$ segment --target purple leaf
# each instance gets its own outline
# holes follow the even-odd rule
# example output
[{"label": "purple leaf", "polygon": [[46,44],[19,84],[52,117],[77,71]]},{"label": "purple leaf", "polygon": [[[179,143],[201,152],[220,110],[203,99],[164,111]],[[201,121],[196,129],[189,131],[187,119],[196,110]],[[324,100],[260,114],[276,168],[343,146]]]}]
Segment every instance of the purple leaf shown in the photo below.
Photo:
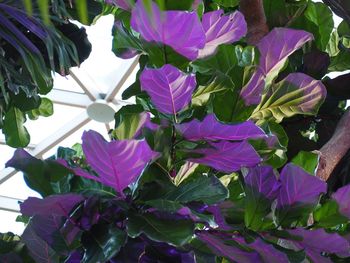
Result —
[{"label": "purple leaf", "polygon": [[140,136],[143,128],[147,128],[154,131],[155,130],[157,130],[158,126],[158,125],[152,122],[151,123],[150,114],[147,112],[144,112],[140,113],[140,119],[139,124],[137,128],[133,137],[134,138],[136,138]]},{"label": "purple leaf", "polygon": [[242,250],[235,246],[226,244],[227,241],[231,241],[232,238],[219,234],[221,233],[210,233],[205,231],[201,231],[196,233],[197,237],[207,245],[216,255],[225,257],[234,262],[261,262],[260,258],[257,252],[254,251],[250,252]]},{"label": "purple leaf", "polygon": [[268,166],[258,166],[253,168],[249,168],[249,172],[248,173],[245,177],[244,179],[246,184],[247,185],[256,190],[270,200],[274,200],[277,197],[281,184],[277,179],[274,172],[272,167]]},{"label": "purple leaf", "polygon": [[234,229],[229,225],[227,223],[221,211],[220,206],[216,205],[211,205],[213,206],[210,206],[205,210],[213,214],[214,218],[215,221],[218,226],[219,229],[225,231],[229,231]]},{"label": "purple leaf", "polygon": [[337,203],[339,207],[339,212],[343,215],[349,218],[350,218],[350,201],[349,203],[350,197],[350,185],[345,185],[337,190],[332,196],[333,199],[336,200]]},{"label": "purple leaf", "polygon": [[243,140],[251,138],[259,138],[266,137],[266,134],[257,126],[252,121],[248,121],[238,124],[234,125],[230,124],[223,124],[217,120],[214,114],[210,114],[205,117],[203,121],[201,122],[195,119],[189,122],[177,125],[176,127],[182,134],[187,140]]},{"label": "purple leaf", "polygon": [[42,199],[34,197],[30,197],[21,204],[20,205],[20,209],[22,214],[29,216],[38,215],[48,215],[63,216],[68,217],[72,209],[79,203],[85,199],[82,196],[77,194],[69,193],[70,194],[58,195],[52,195]]},{"label": "purple leaf", "polygon": [[122,191],[139,177],[146,165],[154,158],[159,155],[151,150],[146,141],[142,140],[124,140],[108,142],[98,133],[90,130],[90,131],[84,133],[82,137],[83,142],[82,147],[88,163],[99,175],[99,179],[92,176],[88,179],[92,179],[114,188],[122,195]]},{"label": "purple leaf", "polygon": [[43,215],[35,215],[31,220],[31,226],[37,235],[51,247],[56,249],[54,250],[61,253],[67,253],[68,251],[67,242],[61,233],[60,230],[64,222],[64,217],[60,216],[50,215],[41,216]]},{"label": "purple leaf", "polygon": [[262,92],[265,86],[265,76],[262,71],[262,70],[258,68],[253,74],[252,76],[248,82],[242,89],[240,95],[243,98],[246,105],[256,105],[260,103]]},{"label": "purple leaf", "polygon": [[313,40],[313,35],[305,31],[286,28],[275,28],[267,35],[262,39],[258,45],[258,48],[260,52],[260,59],[259,64],[262,71],[264,75],[273,74],[277,77],[277,72],[273,72],[278,70],[282,67],[289,55],[290,55],[295,51],[303,46],[307,41]]},{"label": "purple leaf", "polygon": [[286,254],[278,250],[272,245],[265,242],[261,239],[260,238],[256,238],[254,242],[250,243],[249,244],[245,242],[243,238],[235,238],[236,241],[255,250],[260,256],[262,260],[258,262],[273,263],[287,263],[289,262],[288,258]]},{"label": "purple leaf", "polygon": [[199,58],[203,58],[211,55],[215,53],[217,47],[222,44],[229,44],[237,41],[245,35],[247,31],[247,25],[244,18],[243,14],[237,11],[228,15],[223,15],[223,10],[219,10],[210,12],[204,14],[202,18],[202,25],[205,32],[206,39],[206,43],[203,49],[199,50]]},{"label": "purple leaf", "polygon": [[302,228],[296,228],[298,229],[288,230],[289,233],[295,236],[299,236],[304,239],[300,241],[293,240],[289,240],[299,249],[304,249],[308,257],[314,262],[332,262],[331,260],[321,256],[321,252],[334,253],[341,257],[346,257],[350,255],[350,246],[347,240],[339,235],[335,233],[327,233],[324,229],[306,230]]},{"label": "purple leaf", "polygon": [[131,25],[133,29],[141,34],[142,38],[149,42],[156,42],[168,45],[180,54],[191,60],[197,58],[198,54],[198,50],[203,48],[205,44],[205,34],[196,12],[174,11],[160,11],[157,5],[153,2],[149,1],[150,5],[146,7],[144,1],[139,0],[136,4],[132,12],[131,21]]},{"label": "purple leaf", "polygon": [[58,257],[56,253],[53,249],[49,247],[47,243],[40,238],[35,232],[30,222],[29,224],[24,231],[22,235],[22,239],[23,241],[26,245],[32,258],[34,258],[36,263],[45,263],[58,262]]},{"label": "purple leaf", "polygon": [[261,160],[261,159],[253,147],[249,143],[245,141],[239,142],[233,142],[222,141],[218,142],[211,142],[209,143],[212,148],[198,149],[192,152],[198,153],[204,155],[204,157],[189,159],[189,161],[202,164],[207,165],[219,171],[228,172],[228,173],[237,171],[241,169],[241,167],[249,167],[257,165]]},{"label": "purple leaf", "polygon": [[293,164],[289,163],[283,169],[280,176],[281,186],[278,197],[277,208],[294,205],[298,203],[311,204],[315,204],[318,200],[321,193],[326,193],[327,189],[327,184],[318,178],[307,173],[301,168]]},{"label": "purple leaf", "polygon": [[140,76],[141,85],[141,89],[146,91],[149,95],[153,103],[160,112],[168,114],[175,114],[184,108],[190,103],[192,94],[196,86],[195,74],[186,74],[171,65],[167,64],[159,69],[145,69]]},{"label": "purple leaf", "polygon": [[259,104],[261,99],[261,95],[265,85],[265,81],[269,84],[276,77],[288,58],[288,56],[301,47],[307,42],[313,39],[313,35],[305,31],[285,28],[275,28],[261,40],[258,46],[260,53],[259,69],[254,74],[250,81],[242,89],[241,96],[244,100],[246,105]]}]

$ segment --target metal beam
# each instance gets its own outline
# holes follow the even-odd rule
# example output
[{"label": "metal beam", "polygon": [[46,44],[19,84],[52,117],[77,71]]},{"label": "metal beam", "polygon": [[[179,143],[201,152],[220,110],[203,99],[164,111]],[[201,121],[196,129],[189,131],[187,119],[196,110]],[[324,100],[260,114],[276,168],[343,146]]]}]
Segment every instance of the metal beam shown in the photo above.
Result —
[{"label": "metal beam", "polygon": [[15,169],[11,168],[5,168],[1,170],[0,171],[0,184],[4,183],[6,181],[11,178],[11,177],[17,173],[17,171]]},{"label": "metal beam", "polygon": [[138,64],[138,60],[139,58],[137,55],[137,57],[130,61],[128,66],[125,66],[125,64],[122,65],[121,70],[116,71],[117,75],[118,74],[118,72],[120,77],[118,82],[115,87],[110,90],[107,94],[105,98],[106,101],[112,101],[113,99],[119,91],[131,74],[134,70]]},{"label": "metal beam", "polygon": [[10,197],[0,195],[0,209],[3,210],[13,212],[20,212],[20,209],[19,202],[23,202],[23,200]]},{"label": "metal beam", "polygon": [[63,126],[53,134],[52,134],[48,137],[39,143],[31,152],[32,156],[40,157],[45,153],[61,142],[65,139],[90,121],[90,119],[87,114],[85,110],[84,112],[79,115],[75,118],[70,121]]},{"label": "metal beam", "polygon": [[[53,134],[48,137],[35,146],[32,150],[29,151],[32,155],[38,158],[41,158],[43,154],[44,154],[50,150],[55,146],[61,142],[76,131],[88,123],[90,119],[85,111],[79,115],[75,118],[70,121],[63,126]],[[17,171],[12,168],[6,168],[0,171],[0,184],[4,183],[4,182],[12,177]]]},{"label": "metal beam", "polygon": [[50,93],[48,93],[47,97],[55,103],[58,104],[76,107],[85,108],[90,104],[92,103],[92,100],[84,93],[80,93],[63,90],[57,89],[52,89]]},{"label": "metal beam", "polygon": [[98,89],[98,84],[86,73],[82,72],[82,69],[75,68],[71,68],[69,71],[71,76],[83,90],[89,98],[93,101],[94,101],[100,98],[100,93],[101,93]]},{"label": "metal beam", "polygon": [[[34,144],[30,144],[25,147],[25,148],[30,150],[35,148],[37,146]],[[6,140],[2,138],[0,138],[0,145],[7,145],[6,142]]]}]

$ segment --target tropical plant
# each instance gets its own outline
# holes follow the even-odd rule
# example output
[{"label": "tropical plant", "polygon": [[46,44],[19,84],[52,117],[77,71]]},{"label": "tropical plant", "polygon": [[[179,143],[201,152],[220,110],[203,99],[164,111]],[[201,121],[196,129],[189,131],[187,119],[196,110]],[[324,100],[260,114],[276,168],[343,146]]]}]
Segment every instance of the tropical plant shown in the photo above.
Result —
[{"label": "tropical plant", "polygon": [[[349,226],[349,211],[350,185],[328,184],[323,180],[342,174],[334,168],[324,177],[323,169],[334,163],[334,158],[326,160],[314,152],[302,151],[311,145],[317,134],[325,141],[319,123],[325,121],[327,114],[344,113],[344,94],[341,90],[335,104],[331,94],[339,86],[339,78],[347,78],[348,74],[334,79],[324,78],[326,73],[340,67],[349,68],[349,60],[339,53],[347,54],[347,21],[334,30],[332,12],[325,4],[308,1],[267,0],[243,1],[139,1],[114,0],[107,2],[118,9],[113,10],[115,15],[113,52],[124,59],[139,55],[140,69],[135,82],[123,94],[124,99],[135,96],[136,104],[122,107],[115,115],[115,127],[110,134],[112,141],[108,142],[99,134],[92,130],[84,132],[81,145],[75,145],[74,149],[60,148],[52,159],[38,160],[20,148],[6,165],[23,172],[28,186],[41,194],[42,198],[30,197],[20,205],[22,215],[17,219],[28,224],[21,237],[8,233],[1,236],[0,260],[30,262],[202,262],[346,262],[350,259]],[[342,151],[348,144],[341,135],[347,136],[348,111],[343,116],[335,133],[328,143],[340,142]],[[294,145],[299,136],[307,143]],[[349,158],[346,154],[349,146],[339,159]],[[314,121],[318,122],[311,127],[306,125]]]},{"label": "tropical plant", "polygon": [[[75,5],[70,7],[63,1],[39,1],[35,2],[29,1],[6,0],[0,3],[0,127],[5,136],[7,145],[14,147],[26,147],[30,141],[30,136],[24,125],[27,117],[33,120],[41,116],[50,116],[53,112],[53,106],[50,100],[42,96],[47,94],[52,89],[53,83],[52,71],[66,76],[70,67],[78,65],[86,59],[91,51],[91,47],[84,29],[69,22],[69,18],[79,18],[73,14],[76,10]],[[98,7],[95,3],[94,8]],[[99,13],[100,9],[95,11]]]}]

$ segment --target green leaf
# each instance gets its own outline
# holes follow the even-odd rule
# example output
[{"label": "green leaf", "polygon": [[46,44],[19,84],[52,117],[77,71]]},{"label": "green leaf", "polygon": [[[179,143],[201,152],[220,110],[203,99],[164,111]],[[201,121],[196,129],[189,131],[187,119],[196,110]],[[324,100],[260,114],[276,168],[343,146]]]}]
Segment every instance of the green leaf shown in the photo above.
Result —
[{"label": "green leaf", "polygon": [[329,41],[332,32],[334,27],[333,16],[333,14],[330,8],[326,5],[322,3],[314,3],[310,1],[306,10],[304,14],[307,19],[312,22],[316,25],[319,33],[319,38],[316,38],[316,42],[317,46],[320,50],[325,50]]},{"label": "green leaf", "polygon": [[46,25],[50,24],[50,20],[49,7],[49,0],[37,0],[37,1],[41,16],[42,19]]},{"label": "green leaf", "polygon": [[286,207],[284,207],[280,209],[275,209],[276,222],[279,226],[280,225],[285,228],[295,227],[296,225],[297,224],[302,225],[306,225],[309,218],[310,213],[315,209],[315,205],[312,204],[298,203],[292,206]]},{"label": "green leaf", "polygon": [[26,120],[24,113],[19,110],[19,109],[15,107],[11,107],[8,112],[6,112],[4,119],[3,132],[5,136],[6,140],[6,144],[12,147],[25,147],[29,144],[30,140],[30,136],[27,130],[24,126],[24,124]]},{"label": "green leaf", "polygon": [[87,0],[76,0],[75,3],[76,4],[79,17],[79,20],[81,23],[86,25],[89,24],[88,14],[87,5]]},{"label": "green leaf", "polygon": [[43,98],[42,97],[41,102],[39,107],[28,112],[27,111],[28,116],[31,120],[35,120],[39,118],[39,116],[48,117],[52,115],[53,113],[53,105],[52,101],[47,98]]},{"label": "green leaf", "polygon": [[151,214],[145,214],[141,215],[137,214],[130,214],[128,219],[127,230],[130,237],[136,237],[143,233],[151,239],[155,241],[164,242],[177,246],[181,246],[185,244],[191,240],[194,233],[194,224],[189,220],[178,220],[160,219],[155,216]]},{"label": "green leaf", "polygon": [[106,262],[119,252],[119,251],[126,241],[127,235],[124,231],[112,225],[105,225],[99,224],[93,226],[90,231],[86,232],[82,235],[81,241],[83,246],[85,250],[84,256],[81,262],[85,263]]},{"label": "green leaf", "polygon": [[112,132],[112,136],[117,139],[120,140],[129,139],[133,138],[135,134],[140,128],[140,123],[142,119],[143,115],[141,113],[143,112],[143,108],[139,105],[129,105],[121,108],[115,115],[116,123],[116,127]]},{"label": "green leaf", "polygon": [[238,63],[238,62],[235,51],[235,47],[232,45],[220,45],[215,55],[208,58],[197,60],[191,63],[192,67],[198,72],[204,74],[210,74],[214,73],[218,71],[225,74]]},{"label": "green leaf", "polygon": [[[237,103],[238,97],[238,95],[236,91],[230,90],[226,90],[226,91],[215,93],[211,102],[212,103],[213,111],[218,119],[221,121],[226,122],[233,122],[237,116],[235,115],[237,111],[235,107]],[[245,107],[246,109],[250,107]]]},{"label": "green leaf", "polygon": [[219,92],[223,92],[227,90],[233,90],[234,88],[234,84],[231,79],[227,76],[221,73],[217,73],[215,77],[210,83],[209,85],[205,86],[200,86],[195,92],[192,97],[192,104],[198,106],[204,106],[207,102],[209,99],[210,95]]},{"label": "green leaf", "polygon": [[263,0],[264,9],[268,24],[270,28],[276,27],[279,26],[283,26],[286,22],[287,15],[286,4],[285,0]]},{"label": "green leaf", "polygon": [[114,55],[120,56],[129,49],[133,49],[142,52],[143,48],[140,40],[120,21],[118,22],[122,23],[118,26],[114,26],[113,29],[112,33],[113,37],[112,46],[112,51],[116,54]]},{"label": "green leaf", "polygon": [[251,46],[244,47],[237,45],[235,48],[236,58],[237,56],[238,61],[238,65],[241,67],[246,67],[254,65],[254,64],[256,61],[256,52],[255,47]]},{"label": "green leaf", "polygon": [[292,160],[291,162],[302,168],[307,172],[310,174],[315,175],[319,159],[319,158],[318,154],[310,152],[302,151],[300,151]]},{"label": "green leaf", "polygon": [[334,227],[338,225],[347,223],[348,221],[347,217],[344,216],[339,213],[339,207],[336,201],[334,200],[328,200],[328,201],[318,208],[313,214],[314,219],[317,226],[325,228],[329,228]]},{"label": "green leaf", "polygon": [[158,199],[154,200],[149,200],[144,203],[160,211],[172,213],[176,213],[179,210],[184,207],[179,202],[161,199]]},{"label": "green leaf", "polygon": [[[324,100],[324,88],[321,83],[315,83],[314,80],[308,79],[306,75],[297,75],[301,73],[295,73],[289,75],[287,78],[272,86],[272,90],[271,94],[265,94],[260,103],[251,115],[251,118],[256,120],[260,123],[265,120],[280,122],[286,117],[290,117],[297,114],[310,115],[315,115]],[[289,76],[294,81],[298,81],[302,78],[305,78],[303,85],[299,87],[293,84],[292,81],[288,81]]]},{"label": "green leaf", "polygon": [[177,174],[173,180],[174,184],[177,186],[178,186],[185,180],[194,173],[196,169],[199,165],[199,164],[194,163],[186,162],[179,170]]},{"label": "green leaf", "polygon": [[235,7],[239,4],[239,0],[214,0],[213,2],[223,7]]},{"label": "green leaf", "polygon": [[271,212],[271,201],[266,198],[256,189],[254,189],[246,185],[245,192],[246,196],[245,201],[245,207],[244,220],[246,227],[256,231],[260,230],[264,226],[265,216]]},{"label": "green leaf", "polygon": [[188,182],[184,182],[177,187],[167,193],[163,198],[166,199],[176,201],[183,203],[194,201],[201,201],[207,204],[213,204],[222,201],[228,197],[228,191],[223,185],[217,177],[213,176],[211,177],[201,176],[197,178]]},{"label": "green leaf", "polygon": [[194,1],[195,0],[186,0],[168,1],[164,0],[165,4],[166,11],[167,10],[189,10],[191,8]]},{"label": "green leaf", "polygon": [[339,36],[337,32],[338,31],[333,31],[330,38],[329,42],[327,46],[326,51],[329,55],[331,57],[337,56],[338,55],[340,51],[338,46],[339,44]]},{"label": "green leaf", "polygon": [[330,72],[335,71],[344,71],[349,69],[350,67],[350,52],[346,50],[341,50],[337,56],[333,57],[331,57],[331,62],[328,68],[329,73]]}]

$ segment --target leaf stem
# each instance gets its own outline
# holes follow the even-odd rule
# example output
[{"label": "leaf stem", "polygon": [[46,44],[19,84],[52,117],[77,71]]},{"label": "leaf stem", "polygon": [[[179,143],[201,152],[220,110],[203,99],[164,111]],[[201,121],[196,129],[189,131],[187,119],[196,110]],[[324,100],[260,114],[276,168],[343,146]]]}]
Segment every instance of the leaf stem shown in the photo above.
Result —
[{"label": "leaf stem", "polygon": [[172,168],[170,172],[170,175],[173,177],[177,176],[176,175],[176,170],[175,166],[176,162],[176,147],[175,149],[176,143],[176,132],[175,123],[177,122],[176,117],[174,114],[174,122],[176,122],[172,124],[172,134],[171,143],[170,156],[171,160]]}]

